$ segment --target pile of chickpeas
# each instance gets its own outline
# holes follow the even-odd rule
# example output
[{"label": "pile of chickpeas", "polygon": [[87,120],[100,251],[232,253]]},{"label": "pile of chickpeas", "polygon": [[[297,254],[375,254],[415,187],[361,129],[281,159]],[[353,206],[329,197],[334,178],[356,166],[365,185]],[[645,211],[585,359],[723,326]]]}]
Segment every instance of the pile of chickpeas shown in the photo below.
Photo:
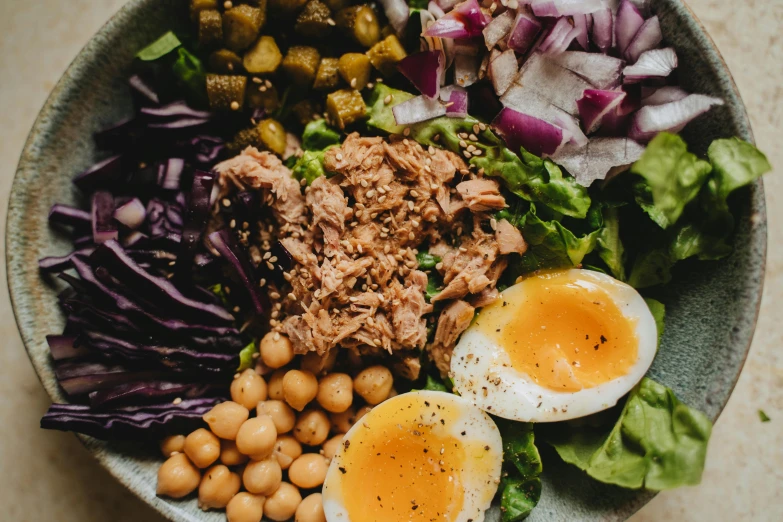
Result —
[{"label": "pile of chickpeas", "polygon": [[[158,471],[157,494],[181,499],[198,489],[198,502],[202,509],[225,509],[228,522],[259,522],[265,516],[273,521],[326,522],[320,490],[325,478],[330,461],[342,443],[344,434],[375,405],[396,394],[391,373],[385,366],[374,366],[363,369],[353,378],[345,373],[328,373],[328,365],[316,368],[306,362],[307,357],[300,357],[301,367],[309,367],[318,372],[290,367],[295,357],[290,341],[281,333],[269,333],[260,341],[257,367],[236,375],[230,387],[231,400],[217,405],[202,417],[210,429],[202,428],[187,435],[176,435],[165,438],[159,446],[166,459]],[[354,391],[364,403],[354,402]],[[272,372],[267,381],[260,373]],[[304,499],[301,490],[309,493]]]}]

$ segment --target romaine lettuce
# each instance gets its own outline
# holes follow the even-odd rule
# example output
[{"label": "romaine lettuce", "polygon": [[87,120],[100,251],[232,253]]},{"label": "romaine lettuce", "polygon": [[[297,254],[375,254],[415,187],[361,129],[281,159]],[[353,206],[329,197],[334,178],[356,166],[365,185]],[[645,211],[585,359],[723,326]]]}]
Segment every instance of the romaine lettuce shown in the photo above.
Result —
[{"label": "romaine lettuce", "polygon": [[504,477],[501,484],[501,509],[503,522],[517,522],[526,518],[539,501],[541,493],[541,483],[539,477],[542,471],[542,462],[537,448],[535,444],[535,437],[532,424],[495,419],[501,432],[504,450]]}]

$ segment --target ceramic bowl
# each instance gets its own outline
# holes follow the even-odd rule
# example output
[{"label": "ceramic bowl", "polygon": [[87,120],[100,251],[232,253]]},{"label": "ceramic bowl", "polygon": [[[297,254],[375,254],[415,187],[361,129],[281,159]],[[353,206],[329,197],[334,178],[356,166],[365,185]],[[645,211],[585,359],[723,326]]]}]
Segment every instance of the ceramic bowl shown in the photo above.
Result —
[{"label": "ceramic bowl", "polygon": [[[54,401],[66,400],[53,372],[44,335],[61,331],[64,321],[56,302],[56,286],[39,275],[35,261],[47,255],[62,255],[70,250],[68,241],[47,226],[47,211],[54,202],[77,203],[79,198],[71,183],[71,177],[99,159],[91,137],[93,132],[131,113],[131,99],[125,83],[134,53],[161,34],[186,22],[186,0],[132,0],[95,35],[72,63],[51,94],[32,129],[22,155],[11,193],[6,232],[8,283],[19,330],[39,378]],[[761,296],[765,265],[766,227],[763,187],[759,181],[738,197],[739,222],[735,254],[722,262],[685,264],[676,271],[676,282],[658,297],[667,305],[667,322],[660,352],[649,374],[673,389],[681,399],[716,419],[725,405],[738,378],[751,342]],[[681,85],[690,91],[722,97],[727,103],[686,128],[685,136],[692,149],[702,155],[713,138],[732,136],[753,140],[749,120],[733,80],[716,47],[688,7],[679,0],[653,1],[667,42],[678,50]],[[544,449],[545,469],[542,500],[528,520],[624,520],[651,499],[652,493],[625,490],[593,481],[576,468],[565,465]],[[200,512],[194,500],[166,501],[155,496],[156,469],[160,462],[158,453],[148,448],[106,443],[82,436],[86,448],[123,484],[169,519],[180,521],[224,521],[225,514]],[[487,520],[500,520],[496,507]]]}]

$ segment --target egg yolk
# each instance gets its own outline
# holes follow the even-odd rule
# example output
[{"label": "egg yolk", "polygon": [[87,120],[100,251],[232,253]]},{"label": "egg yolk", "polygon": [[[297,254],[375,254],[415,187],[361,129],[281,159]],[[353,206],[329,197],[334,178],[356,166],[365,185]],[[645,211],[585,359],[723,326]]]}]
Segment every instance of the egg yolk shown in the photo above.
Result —
[{"label": "egg yolk", "polygon": [[636,334],[636,320],[625,316],[612,298],[611,290],[588,279],[576,279],[569,272],[557,271],[536,274],[502,292],[504,297],[482,310],[475,326],[497,343],[510,357],[513,368],[529,376],[540,386],[557,391],[571,392],[594,387],[627,374],[636,361],[638,352],[638,338]]},{"label": "egg yolk", "polygon": [[351,435],[340,458],[338,469],[341,473],[343,502],[352,522],[438,521],[453,522],[463,507],[463,489],[460,478],[461,472],[460,463],[466,462],[466,457],[475,458],[469,445],[448,433],[449,424],[457,417],[449,406],[430,401],[421,402],[412,399],[395,406],[391,411],[378,411],[383,404],[362,419],[362,424]]}]

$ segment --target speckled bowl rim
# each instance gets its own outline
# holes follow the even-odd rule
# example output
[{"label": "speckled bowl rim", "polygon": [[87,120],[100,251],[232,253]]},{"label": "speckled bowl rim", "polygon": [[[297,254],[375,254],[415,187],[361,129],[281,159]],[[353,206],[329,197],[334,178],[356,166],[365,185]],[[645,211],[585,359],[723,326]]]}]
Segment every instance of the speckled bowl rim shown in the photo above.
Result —
[{"label": "speckled bowl rim", "polygon": [[[66,89],[72,72],[88,62],[99,50],[100,37],[111,34],[123,13],[136,9],[141,0],[131,0],[115,13],[86,44],[70,64],[50,94],[36,119],[25,143],[13,181],[7,212],[6,235],[6,263],[8,287],[15,319],[28,356],[35,332],[27,330],[17,310],[17,303],[25,289],[14,280],[10,268],[21,260],[13,248],[12,232],[25,224],[20,221],[21,211],[16,205],[14,196],[21,187],[31,167],[33,153],[43,135],[39,127],[47,125],[48,116],[58,103],[62,91]],[[765,276],[767,244],[766,215],[763,181],[758,179],[753,188],[751,211],[764,226],[754,227],[749,243],[758,245],[761,252],[759,283],[753,290],[755,305],[746,315],[753,327],[744,332],[745,340],[740,346],[744,353],[725,399],[720,403],[713,421],[717,420],[727,403],[736,385],[745,363],[751,346],[760,308]],[[690,31],[705,36],[705,43],[700,45],[704,59],[719,76],[724,76],[730,83],[734,106],[741,109],[739,119],[748,140],[754,141],[749,117],[733,77],[717,46],[691,8],[685,2],[679,1],[689,14],[688,23]],[[114,465],[115,454],[96,450],[91,438],[77,434],[76,436],[94,458],[119,482],[141,500],[171,521],[185,521],[180,510],[163,499],[149,496],[124,476]],[[49,364],[37,364],[31,356],[31,362],[38,377],[50,397],[55,401],[59,393],[54,379],[48,384],[42,376],[53,373]],[[628,518],[640,509],[654,497],[656,493],[650,493],[626,504],[612,515],[617,519]]]}]

